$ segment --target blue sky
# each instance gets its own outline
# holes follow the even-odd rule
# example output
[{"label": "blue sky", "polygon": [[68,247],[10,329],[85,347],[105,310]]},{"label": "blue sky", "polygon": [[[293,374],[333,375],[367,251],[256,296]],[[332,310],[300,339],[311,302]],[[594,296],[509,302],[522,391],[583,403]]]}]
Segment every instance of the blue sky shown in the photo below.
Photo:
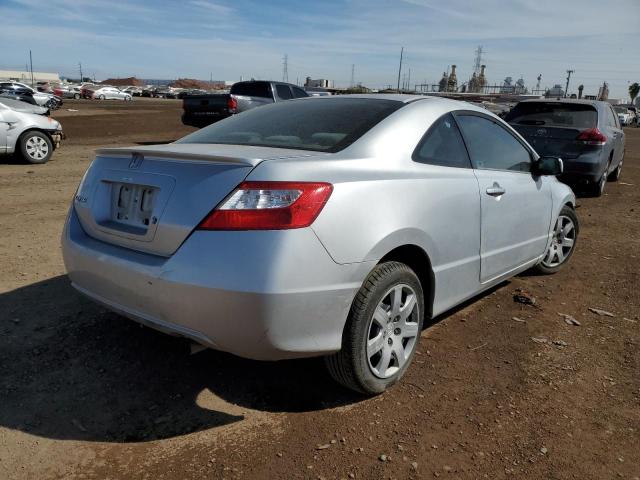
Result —
[{"label": "blue sky", "polygon": [[585,93],[596,93],[599,85],[607,80],[613,97],[625,97],[629,82],[640,81],[640,0],[367,0],[280,1],[239,0],[124,1],[110,0],[0,0],[1,44],[0,69],[23,69],[32,49],[35,69],[77,76],[77,63],[81,61],[85,73],[95,77],[136,76],[143,78],[190,78],[232,80],[252,77],[282,79],[282,56],[289,55],[289,81],[307,77],[332,79],[340,86],[349,86],[351,65],[355,64],[355,81],[375,88],[396,83],[400,47],[405,46],[405,72],[411,67],[411,83],[436,83],[449,64],[457,64],[459,81],[470,77],[475,47],[484,45],[489,83],[499,83],[507,76],[523,76],[528,87],[534,87],[538,73],[543,75],[542,87],[564,82],[567,68],[575,69],[571,85],[585,84]]}]

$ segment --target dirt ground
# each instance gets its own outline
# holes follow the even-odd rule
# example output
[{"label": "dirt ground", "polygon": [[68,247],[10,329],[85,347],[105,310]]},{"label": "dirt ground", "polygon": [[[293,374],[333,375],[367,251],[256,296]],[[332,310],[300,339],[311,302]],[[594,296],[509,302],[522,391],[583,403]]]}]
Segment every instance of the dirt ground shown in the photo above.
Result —
[{"label": "dirt ground", "polygon": [[[272,363],[253,362],[210,350],[190,356],[187,342],[152,331],[104,310],[77,294],[68,284],[58,242],[70,200],[96,146],[170,141],[192,130],[180,124],[180,102],[142,99],[131,103],[67,101],[57,116],[69,137],[46,166],[23,165],[0,159],[0,445],[0,479],[335,479],[411,478],[640,479],[640,129],[627,129],[627,150],[621,182],[607,184],[605,197],[579,199],[580,241],[569,266],[554,276],[521,275],[433,322],[423,333],[418,354],[403,382],[385,394],[368,400],[334,385],[317,359]],[[534,306],[513,302],[516,289],[523,289],[538,300]],[[559,313],[572,315],[581,325],[568,325]],[[615,316],[595,315],[588,307],[606,310]]]}]

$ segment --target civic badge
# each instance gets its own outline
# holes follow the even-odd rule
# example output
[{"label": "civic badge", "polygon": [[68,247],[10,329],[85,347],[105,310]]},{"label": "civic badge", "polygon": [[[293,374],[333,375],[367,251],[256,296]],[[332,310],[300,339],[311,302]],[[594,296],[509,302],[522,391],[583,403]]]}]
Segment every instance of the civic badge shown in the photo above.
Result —
[{"label": "civic badge", "polygon": [[547,130],[542,128],[541,129],[537,129],[536,134],[540,136],[543,136],[547,134]]},{"label": "civic badge", "polygon": [[138,169],[142,163],[144,158],[145,157],[141,154],[136,152],[132,154],[131,160],[129,164],[129,169]]}]

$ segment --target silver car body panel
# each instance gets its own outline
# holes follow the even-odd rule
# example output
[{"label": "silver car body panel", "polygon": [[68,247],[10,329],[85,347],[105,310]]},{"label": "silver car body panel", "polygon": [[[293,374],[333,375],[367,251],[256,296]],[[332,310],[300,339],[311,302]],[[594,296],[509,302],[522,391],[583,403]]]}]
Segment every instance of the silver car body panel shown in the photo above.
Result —
[{"label": "silver car body panel", "polygon": [[[52,134],[61,131],[61,126],[59,122],[49,117],[34,113],[30,113],[26,111],[15,110],[6,105],[0,99],[0,154],[10,154],[15,152],[18,148],[18,140],[23,133],[28,130],[38,130]],[[31,108],[36,106],[26,104]]]},{"label": "silver car body panel", "polygon": [[[457,110],[471,110],[490,115],[483,108],[444,99],[409,96],[383,96],[408,103],[339,153],[324,153],[249,146],[180,144],[101,151],[83,179],[71,209],[63,236],[63,255],[73,285],[88,296],[129,317],[159,329],[185,336],[204,344],[245,357],[270,360],[332,353],[340,348],[343,329],[354,297],[368,274],[382,258],[397,247],[419,247],[428,257],[435,284],[430,312],[435,316],[539,262],[550,241],[553,224],[564,204],[576,204],[572,190],[552,177],[537,177],[527,173],[444,167],[413,162],[410,155],[430,125],[443,114]],[[258,181],[321,181],[333,184],[333,194],[311,227],[291,230],[265,231],[193,231],[197,224],[244,179]],[[114,181],[113,174],[167,190],[154,232],[145,239],[134,239],[96,224],[101,183]],[[501,198],[489,197],[483,190],[497,181],[508,191]],[[130,168],[135,153],[145,157],[139,166]],[[295,101],[324,101],[320,99],[303,99]],[[522,138],[506,125],[515,137]]]}]

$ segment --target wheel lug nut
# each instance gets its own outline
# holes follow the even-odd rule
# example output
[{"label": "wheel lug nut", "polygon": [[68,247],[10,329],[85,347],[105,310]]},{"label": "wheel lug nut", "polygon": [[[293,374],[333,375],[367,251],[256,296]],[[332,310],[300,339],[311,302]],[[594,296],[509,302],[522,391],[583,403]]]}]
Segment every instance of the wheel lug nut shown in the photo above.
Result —
[{"label": "wheel lug nut", "polygon": [[394,334],[397,335],[399,335],[401,333],[401,329],[399,328],[395,328],[394,330]]},{"label": "wheel lug nut", "polygon": [[389,344],[387,345],[392,345],[393,341],[392,338],[389,338],[387,342]]}]

